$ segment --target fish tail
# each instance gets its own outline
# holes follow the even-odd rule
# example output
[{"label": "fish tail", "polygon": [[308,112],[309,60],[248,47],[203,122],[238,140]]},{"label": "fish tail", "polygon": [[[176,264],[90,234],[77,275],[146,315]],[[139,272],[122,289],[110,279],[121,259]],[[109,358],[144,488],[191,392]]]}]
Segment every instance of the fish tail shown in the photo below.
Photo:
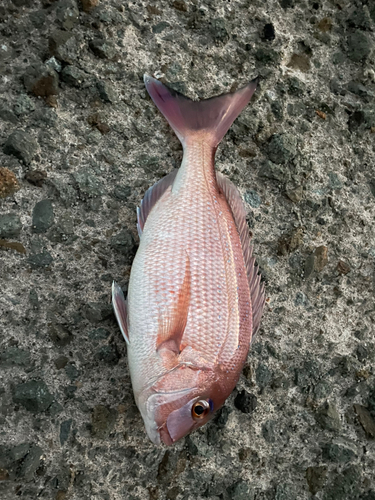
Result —
[{"label": "fish tail", "polygon": [[144,75],[144,80],[147,91],[158,108],[167,120],[184,146],[190,138],[198,132],[205,135],[205,141],[209,142],[215,149],[234,121],[250,100],[257,87],[258,79],[254,79],[245,86],[233,93],[223,94],[219,96],[200,101],[194,101],[171,89],[159,81],[147,75]]}]

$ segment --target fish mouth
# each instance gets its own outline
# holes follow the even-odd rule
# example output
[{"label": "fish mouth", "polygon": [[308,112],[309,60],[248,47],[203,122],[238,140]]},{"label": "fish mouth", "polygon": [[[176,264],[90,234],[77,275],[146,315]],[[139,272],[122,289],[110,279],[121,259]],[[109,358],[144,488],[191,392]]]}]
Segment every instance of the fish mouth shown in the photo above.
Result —
[{"label": "fish mouth", "polygon": [[167,428],[167,426],[165,422],[159,429],[159,439],[167,446],[171,446],[174,442]]},{"label": "fish mouth", "polygon": [[142,404],[137,403],[143,419],[147,434],[152,442],[156,445],[164,444],[168,446],[172,445],[176,440],[172,436],[168,428],[168,418],[165,422],[158,420],[158,407],[163,405],[165,396],[168,396],[168,402],[179,399],[187,393],[191,392],[191,388],[183,389],[183,390],[160,392],[155,393],[148,397],[146,401]]},{"label": "fish mouth", "polygon": [[167,428],[166,422],[161,427],[157,427],[156,423],[149,419],[144,419],[145,428],[148,435],[153,444],[158,445],[163,444],[167,446],[171,446],[174,442]]}]

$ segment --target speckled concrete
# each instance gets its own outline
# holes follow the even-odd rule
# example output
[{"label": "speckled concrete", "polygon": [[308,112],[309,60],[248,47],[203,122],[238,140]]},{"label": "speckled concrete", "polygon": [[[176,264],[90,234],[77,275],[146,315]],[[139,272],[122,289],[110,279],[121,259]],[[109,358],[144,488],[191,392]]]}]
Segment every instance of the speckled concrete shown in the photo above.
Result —
[{"label": "speckled concrete", "polygon": [[[188,500],[193,499],[308,500],[375,499],[375,379],[374,375],[375,213],[375,9],[373,2],[341,0],[185,1],[126,2],[118,0],[2,0],[0,7],[0,376],[0,499],[105,500]],[[132,396],[124,342],[111,311],[110,288],[113,278],[126,290],[131,262],[137,247],[136,209],[146,189],[181,162],[181,145],[146,93],[141,77],[146,71],[193,98],[203,98],[233,90],[259,75],[261,84],[255,98],[229,131],[217,153],[217,167],[238,186],[245,200],[257,258],[267,285],[267,303],[262,326],[237,387],[216,419],[172,448],[156,448],[149,442]]]}]

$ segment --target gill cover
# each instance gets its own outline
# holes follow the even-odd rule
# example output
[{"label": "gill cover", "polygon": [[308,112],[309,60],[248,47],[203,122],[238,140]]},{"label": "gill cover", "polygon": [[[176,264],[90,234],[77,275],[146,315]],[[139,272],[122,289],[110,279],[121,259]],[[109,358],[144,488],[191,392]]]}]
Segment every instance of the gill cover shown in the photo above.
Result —
[{"label": "gill cover", "polygon": [[148,436],[154,444],[160,444],[161,442],[168,446],[173,444],[194,430],[207,423],[213,415],[214,409],[214,403],[211,399],[198,396],[199,392],[194,388],[181,391],[166,393],[153,393],[146,399],[141,397],[138,403],[139,408],[143,418]]},{"label": "gill cover", "polygon": [[[213,407],[207,400],[194,398],[180,408],[170,413],[166,422],[166,429],[172,442],[175,442],[185,436],[193,430],[203,425],[211,418],[213,411]],[[196,411],[198,407],[202,407],[203,411],[202,413]],[[161,436],[163,439],[163,434]]]}]

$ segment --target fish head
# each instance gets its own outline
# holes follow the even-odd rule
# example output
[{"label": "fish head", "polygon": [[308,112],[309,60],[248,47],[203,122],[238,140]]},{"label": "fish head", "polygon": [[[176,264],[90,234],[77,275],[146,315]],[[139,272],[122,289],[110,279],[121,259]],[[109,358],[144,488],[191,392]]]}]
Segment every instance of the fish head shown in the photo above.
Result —
[{"label": "fish head", "polygon": [[213,416],[216,410],[220,408],[226,399],[215,381],[210,373],[184,368],[180,368],[163,377],[151,388],[142,393],[138,401],[138,406],[142,415],[149,438],[155,444],[164,444],[168,446],[173,444],[193,431],[207,423]]}]

